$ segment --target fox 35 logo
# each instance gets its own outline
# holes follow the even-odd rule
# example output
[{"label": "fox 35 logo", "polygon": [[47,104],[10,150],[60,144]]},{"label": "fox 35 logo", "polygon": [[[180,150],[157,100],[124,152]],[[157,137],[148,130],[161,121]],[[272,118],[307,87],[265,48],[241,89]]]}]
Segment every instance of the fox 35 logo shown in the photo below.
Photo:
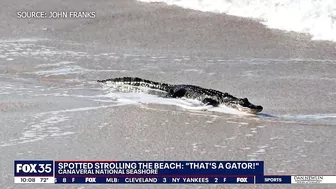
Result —
[{"label": "fox 35 logo", "polygon": [[44,160],[39,161],[41,160],[35,161],[37,160],[29,161],[23,161],[19,160],[14,162],[14,168],[15,176],[29,175],[30,176],[53,176],[53,161]]}]

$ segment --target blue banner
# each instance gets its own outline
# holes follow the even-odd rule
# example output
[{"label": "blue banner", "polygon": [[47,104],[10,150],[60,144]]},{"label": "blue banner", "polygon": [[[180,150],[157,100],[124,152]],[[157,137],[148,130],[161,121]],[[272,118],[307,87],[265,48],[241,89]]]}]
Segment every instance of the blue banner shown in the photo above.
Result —
[{"label": "blue banner", "polygon": [[55,178],[61,177],[86,176],[98,176],[105,177],[118,175],[122,176],[139,175],[155,175],[155,176],[159,175],[168,177],[192,175],[196,175],[200,176],[203,175],[217,177],[217,176],[238,175],[246,176],[251,175],[264,175],[264,161],[55,161]]}]

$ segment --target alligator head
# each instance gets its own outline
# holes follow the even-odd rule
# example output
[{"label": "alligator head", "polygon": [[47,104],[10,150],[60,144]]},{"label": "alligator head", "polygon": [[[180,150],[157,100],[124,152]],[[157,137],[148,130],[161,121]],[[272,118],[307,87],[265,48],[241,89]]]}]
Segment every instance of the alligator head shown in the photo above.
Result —
[{"label": "alligator head", "polygon": [[247,98],[239,98],[230,102],[229,101],[229,106],[233,108],[238,109],[240,111],[252,114],[255,114],[261,112],[263,109],[263,107],[259,105],[255,105],[249,102]]}]

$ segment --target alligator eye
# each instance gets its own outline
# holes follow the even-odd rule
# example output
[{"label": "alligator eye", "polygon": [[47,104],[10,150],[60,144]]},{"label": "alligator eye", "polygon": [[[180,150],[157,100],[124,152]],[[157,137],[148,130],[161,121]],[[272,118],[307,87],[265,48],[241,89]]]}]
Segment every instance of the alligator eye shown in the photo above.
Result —
[{"label": "alligator eye", "polygon": [[245,103],[244,99],[240,99],[239,102],[240,105],[244,105]]},{"label": "alligator eye", "polygon": [[246,98],[242,98],[244,99],[240,99],[239,102],[240,105],[244,105],[248,104],[248,99]]}]

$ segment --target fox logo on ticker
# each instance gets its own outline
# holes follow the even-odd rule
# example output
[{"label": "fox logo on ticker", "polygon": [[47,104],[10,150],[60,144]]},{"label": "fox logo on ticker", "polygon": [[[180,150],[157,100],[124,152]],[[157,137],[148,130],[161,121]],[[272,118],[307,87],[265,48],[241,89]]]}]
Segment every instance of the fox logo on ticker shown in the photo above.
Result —
[{"label": "fox logo on ticker", "polygon": [[53,176],[54,162],[51,160],[15,160],[14,163],[14,176]]}]

